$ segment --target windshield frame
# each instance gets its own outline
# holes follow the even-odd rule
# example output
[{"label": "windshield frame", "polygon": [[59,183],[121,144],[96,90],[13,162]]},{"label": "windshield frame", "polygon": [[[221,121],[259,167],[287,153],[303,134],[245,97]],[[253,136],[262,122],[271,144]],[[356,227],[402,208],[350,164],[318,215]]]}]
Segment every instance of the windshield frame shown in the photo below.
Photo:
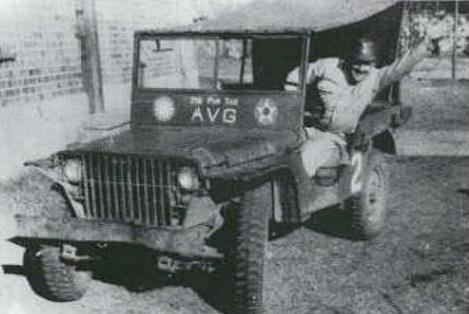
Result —
[{"label": "windshield frame", "polygon": [[226,90],[217,88],[219,55],[219,49],[216,49],[216,55],[214,59],[214,83],[212,88],[169,88],[147,87],[140,86],[139,82],[140,46],[140,41],[151,39],[151,40],[164,39],[168,40],[175,39],[190,39],[215,40],[215,47],[219,47],[220,40],[227,40],[231,39],[244,41],[262,38],[263,39],[288,39],[297,38],[302,40],[301,55],[299,77],[299,89],[290,91],[279,89],[275,90],[255,89],[240,89],[235,91],[241,93],[270,94],[275,93],[304,94],[305,88],[305,81],[304,74],[306,70],[310,44],[311,32],[296,32],[274,33],[265,32],[253,33],[220,33],[198,32],[171,32],[167,33],[149,32],[136,32],[134,36],[134,48],[132,74],[132,91],[158,91],[175,92],[173,91],[204,93],[210,92],[214,93],[233,92],[232,90]]}]

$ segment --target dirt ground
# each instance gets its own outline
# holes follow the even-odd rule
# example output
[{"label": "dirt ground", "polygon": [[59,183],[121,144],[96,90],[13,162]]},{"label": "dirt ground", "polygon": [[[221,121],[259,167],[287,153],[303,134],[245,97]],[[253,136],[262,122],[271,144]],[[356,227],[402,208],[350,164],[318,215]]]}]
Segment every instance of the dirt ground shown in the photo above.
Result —
[{"label": "dirt ground", "polygon": [[[389,223],[381,237],[369,242],[355,242],[340,237],[340,224],[321,214],[301,228],[271,243],[267,271],[267,301],[270,313],[327,314],[464,314],[469,312],[469,219],[469,157],[430,157],[399,157],[389,160],[392,174],[389,201]],[[23,275],[22,262],[23,249],[7,241],[16,232],[12,228],[12,216],[17,213],[55,215],[51,209],[59,204],[50,189],[50,182],[31,172],[25,172],[21,178],[0,185],[0,313],[11,314],[88,314],[92,313],[133,314],[156,313],[167,314],[227,312],[231,298],[224,288],[230,284],[226,276],[193,275],[170,278],[158,276],[151,265],[140,263],[136,255],[126,254],[119,256],[122,268],[113,272],[97,274],[88,292],[82,300],[70,303],[54,303],[37,296],[31,289]],[[414,107],[414,115],[404,129],[421,131],[444,130],[469,131],[468,82],[424,82],[412,81],[402,87],[403,102]]]},{"label": "dirt ground", "polygon": [[[469,308],[469,292],[467,268],[469,264],[469,223],[467,219],[469,210],[469,158],[415,157],[400,157],[390,161],[392,172],[389,205],[389,222],[384,232],[378,239],[368,242],[356,242],[337,237],[337,224],[319,216],[298,230],[271,243],[267,271],[267,301],[270,313],[340,314],[405,313],[465,314]],[[0,313],[11,314],[69,313],[74,314],[105,313],[120,314],[160,313],[165,314],[200,313],[217,313],[227,310],[230,299],[223,289],[228,278],[203,275],[170,279],[156,276],[151,266],[134,264],[131,256],[121,256],[122,260],[131,265],[114,277],[98,276],[83,299],[73,303],[54,303],[41,298],[32,291],[22,273],[22,249],[4,240],[0,241],[0,261],[3,271],[0,275]],[[14,213],[48,212],[55,202],[48,192],[47,182],[37,175],[28,173],[24,178],[0,187],[1,221],[2,239],[11,237],[13,230],[8,230],[8,221]]]},{"label": "dirt ground", "polygon": [[469,106],[468,102],[469,96],[469,80],[461,80],[452,82],[451,80],[424,80],[408,79],[403,81],[401,87],[402,103],[413,108],[413,114],[410,120],[403,128],[407,130],[430,131],[432,130],[447,131],[455,130],[464,131],[469,131]]}]

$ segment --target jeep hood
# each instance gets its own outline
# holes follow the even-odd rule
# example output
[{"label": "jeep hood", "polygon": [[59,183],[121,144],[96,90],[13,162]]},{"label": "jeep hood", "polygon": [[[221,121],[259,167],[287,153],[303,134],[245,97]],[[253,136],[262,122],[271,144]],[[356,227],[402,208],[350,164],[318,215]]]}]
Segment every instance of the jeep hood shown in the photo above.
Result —
[{"label": "jeep hood", "polygon": [[95,152],[149,156],[163,158],[173,158],[185,160],[196,163],[202,176],[213,177],[236,177],[240,175],[278,166],[288,152],[297,147],[300,141],[300,132],[292,130],[275,131],[257,130],[244,130],[222,127],[203,128],[191,127],[183,128],[165,128],[141,130],[131,130],[67,150],[66,153]]}]

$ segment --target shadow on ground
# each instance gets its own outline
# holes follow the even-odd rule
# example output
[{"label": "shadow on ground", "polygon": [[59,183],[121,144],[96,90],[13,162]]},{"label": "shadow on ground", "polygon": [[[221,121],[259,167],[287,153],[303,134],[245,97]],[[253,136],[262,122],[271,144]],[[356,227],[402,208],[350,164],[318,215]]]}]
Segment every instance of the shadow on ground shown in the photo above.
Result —
[{"label": "shadow on ground", "polygon": [[231,265],[225,264],[217,265],[216,269],[213,273],[209,273],[200,271],[183,271],[173,274],[158,270],[156,265],[155,254],[153,251],[147,249],[128,246],[122,246],[121,248],[115,249],[109,254],[98,264],[93,278],[114,285],[122,286],[135,293],[143,293],[152,290],[156,290],[171,286],[187,287],[192,289],[206,302],[217,310],[224,313],[229,312],[234,308],[233,287],[230,269]]},{"label": "shadow on ground", "polygon": [[[234,307],[233,282],[230,274],[234,273],[230,270],[231,265],[225,264],[219,265],[213,273],[198,271],[179,272],[175,274],[158,270],[157,266],[156,253],[152,250],[140,247],[128,245],[119,245],[114,247],[103,254],[101,259],[94,264],[91,268],[93,271],[93,279],[109,284],[123,287],[133,293],[141,294],[169,287],[185,287],[190,288],[196,292],[202,299],[218,311],[225,313],[231,313]],[[13,275],[26,276],[26,271],[24,267],[20,265],[8,264],[1,265],[4,274],[9,275]]]},{"label": "shadow on ground", "polygon": [[322,209],[312,214],[311,218],[304,223],[305,227],[310,230],[316,232],[326,235],[354,241],[359,241],[364,240],[352,231],[351,224],[352,218],[349,211],[344,210],[339,206],[327,207],[329,208]]}]

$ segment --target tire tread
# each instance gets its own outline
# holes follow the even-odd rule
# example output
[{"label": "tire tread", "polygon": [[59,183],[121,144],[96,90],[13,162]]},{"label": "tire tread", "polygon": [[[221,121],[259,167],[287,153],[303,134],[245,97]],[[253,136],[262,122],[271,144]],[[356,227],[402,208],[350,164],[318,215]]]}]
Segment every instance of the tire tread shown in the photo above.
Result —
[{"label": "tire tread", "polygon": [[236,223],[237,227],[235,244],[236,252],[236,267],[235,271],[236,289],[236,304],[238,313],[254,314],[263,313],[263,287],[264,259],[266,246],[268,235],[268,213],[272,205],[272,189],[271,182],[267,182],[245,192],[242,198],[241,204],[236,215]]},{"label": "tire tread", "polygon": [[27,277],[30,284],[34,291],[45,298],[52,301],[63,302],[75,301],[83,297],[87,289],[91,277],[88,272],[81,271],[77,271],[74,266],[64,264],[60,259],[60,251],[58,247],[52,247],[48,246],[39,248],[28,248],[25,253],[24,258],[24,263],[27,273]]}]

